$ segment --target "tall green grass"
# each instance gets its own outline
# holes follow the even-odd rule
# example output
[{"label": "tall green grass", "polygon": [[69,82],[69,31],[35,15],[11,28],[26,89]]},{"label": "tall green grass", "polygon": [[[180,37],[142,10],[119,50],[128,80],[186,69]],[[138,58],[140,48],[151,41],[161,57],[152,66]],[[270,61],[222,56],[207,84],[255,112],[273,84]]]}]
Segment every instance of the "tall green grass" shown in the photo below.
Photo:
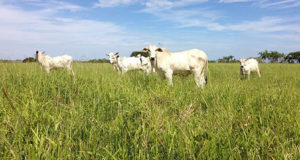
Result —
[{"label": "tall green grass", "polygon": [[239,79],[239,64],[209,64],[209,83],[204,90],[197,88],[193,81],[193,76],[185,77],[174,76],[174,87],[168,86],[166,81],[153,74],[148,76],[141,72],[130,72],[123,76],[119,75],[109,64],[74,64],[75,78],[71,77],[65,70],[53,71],[48,75],[40,69],[37,64],[5,63],[0,63],[0,86],[2,90],[0,94],[0,159],[300,159],[300,65],[280,64],[260,64],[262,77],[253,74],[250,81]]}]

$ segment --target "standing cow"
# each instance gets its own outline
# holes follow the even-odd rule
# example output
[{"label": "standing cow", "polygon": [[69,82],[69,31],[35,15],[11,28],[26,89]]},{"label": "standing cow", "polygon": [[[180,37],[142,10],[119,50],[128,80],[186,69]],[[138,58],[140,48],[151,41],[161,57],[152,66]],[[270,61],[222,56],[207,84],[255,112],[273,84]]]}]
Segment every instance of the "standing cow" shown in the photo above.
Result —
[{"label": "standing cow", "polygon": [[73,61],[71,56],[67,55],[65,55],[54,57],[53,58],[49,56],[44,56],[45,51],[41,52],[40,51],[36,51],[36,59],[37,61],[43,68],[49,74],[52,69],[63,68],[67,69],[68,72],[74,75],[72,67]]},{"label": "standing cow", "polygon": [[259,71],[258,61],[255,59],[252,58],[248,59],[242,59],[238,60],[240,61],[240,73],[242,77],[246,75],[247,73],[248,77],[248,81],[250,78],[251,71],[252,72],[257,72],[258,76],[261,77],[260,70]]},{"label": "standing cow", "polygon": [[[151,64],[149,63],[147,63],[147,58],[142,58],[141,55],[139,55],[136,57],[120,57],[118,52],[116,53],[110,53],[108,54],[110,61],[111,65],[112,63],[114,67],[117,71],[121,71],[122,74],[126,73],[127,71],[134,70],[142,70],[148,74],[151,72]],[[143,61],[144,59],[144,63]],[[148,60],[149,62],[149,59]]]},{"label": "standing cow", "polygon": [[167,49],[163,48],[164,49],[156,47],[158,46],[153,45],[149,45],[149,47],[142,50],[144,52],[149,52],[150,54],[150,58],[151,62],[155,69],[155,71],[159,73],[164,75],[167,79],[169,83],[169,85],[173,85],[172,78],[173,74],[182,73],[193,73],[194,75],[194,80],[198,88],[199,87],[204,88],[205,82],[206,84],[207,79],[204,78],[204,71],[209,69],[208,68],[208,60],[207,56],[203,51],[196,49],[188,50],[180,52],[172,53],[170,53]]}]

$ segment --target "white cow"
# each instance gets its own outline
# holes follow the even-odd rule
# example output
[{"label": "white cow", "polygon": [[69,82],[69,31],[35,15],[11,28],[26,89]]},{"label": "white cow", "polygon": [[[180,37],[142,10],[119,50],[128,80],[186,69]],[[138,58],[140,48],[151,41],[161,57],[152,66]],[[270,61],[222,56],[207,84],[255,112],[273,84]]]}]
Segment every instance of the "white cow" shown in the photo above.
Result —
[{"label": "white cow", "polygon": [[[114,67],[117,71],[121,71],[122,74],[126,73],[127,71],[134,70],[142,70],[149,74],[151,70],[151,64],[146,62],[147,60],[147,59],[142,58],[140,55],[136,57],[120,57],[118,53],[118,52],[116,53],[110,53],[108,54],[110,61],[110,63],[114,65]],[[143,59],[146,61],[143,64]],[[150,66],[150,71],[149,68],[149,64]]]},{"label": "white cow", "polygon": [[208,68],[208,60],[207,56],[203,51],[196,49],[188,50],[180,52],[172,53],[171,53],[166,49],[158,48],[157,46],[153,45],[149,45],[149,47],[142,50],[144,52],[150,52],[150,59],[152,64],[155,68],[155,71],[159,73],[159,74],[163,74],[167,79],[169,83],[169,85],[173,85],[172,78],[173,74],[182,73],[193,73],[194,75],[194,80],[198,88],[199,87],[204,88],[205,82],[206,84],[207,79],[204,78],[204,71],[209,69]]},{"label": "white cow", "polygon": [[155,72],[154,68],[152,67],[151,62],[149,57],[146,57],[139,55],[136,57],[140,58],[141,63],[142,67],[143,70],[148,74],[152,72]]},{"label": "white cow", "polygon": [[73,74],[74,75],[72,68],[73,61],[71,56],[67,55],[65,55],[54,57],[53,58],[49,56],[44,56],[45,51],[41,52],[40,51],[36,51],[36,59],[38,62],[44,69],[49,74],[52,69],[63,68],[67,69],[68,72]]},{"label": "white cow", "polygon": [[113,67],[116,71],[120,71],[120,67],[119,69],[117,62],[117,57],[119,52],[115,53],[111,53],[113,52],[110,53],[105,55],[109,56],[110,63],[114,66]]},{"label": "white cow", "polygon": [[247,74],[248,75],[248,79],[250,79],[250,76],[251,72],[256,71],[259,77],[261,77],[260,70],[259,71],[258,61],[252,58],[250,59],[242,59],[238,60],[240,61],[240,72],[241,76],[243,76]]}]

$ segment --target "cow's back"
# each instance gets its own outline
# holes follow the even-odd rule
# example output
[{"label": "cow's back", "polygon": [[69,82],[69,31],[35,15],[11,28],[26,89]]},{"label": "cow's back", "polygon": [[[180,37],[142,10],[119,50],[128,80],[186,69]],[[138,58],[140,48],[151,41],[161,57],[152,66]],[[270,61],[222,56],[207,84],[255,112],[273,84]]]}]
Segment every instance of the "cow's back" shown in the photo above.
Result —
[{"label": "cow's back", "polygon": [[246,63],[246,68],[250,69],[252,71],[256,70],[258,67],[258,61],[254,59],[251,58],[251,59],[246,60],[245,65]]},{"label": "cow's back", "polygon": [[131,57],[122,57],[120,60],[122,65],[128,69],[130,70],[132,69],[136,69],[140,67],[141,66],[140,62],[141,63],[139,58]]},{"label": "cow's back", "polygon": [[192,50],[187,50],[185,51],[172,53],[169,60],[169,63],[172,69],[179,70],[189,70],[192,68],[196,68],[200,67],[205,63],[207,63],[207,58],[206,54],[202,51],[197,49],[190,49]]},{"label": "cow's back", "polygon": [[59,67],[57,68],[61,67],[64,67],[70,64],[71,62],[72,64],[72,57],[68,55],[64,55],[60,56],[54,57],[52,59],[52,66],[55,67]]}]

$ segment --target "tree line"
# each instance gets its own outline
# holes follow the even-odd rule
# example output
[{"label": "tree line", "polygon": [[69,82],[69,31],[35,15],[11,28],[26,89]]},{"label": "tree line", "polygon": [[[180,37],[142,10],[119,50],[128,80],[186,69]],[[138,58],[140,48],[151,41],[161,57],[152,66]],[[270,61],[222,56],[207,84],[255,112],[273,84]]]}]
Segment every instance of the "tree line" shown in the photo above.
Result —
[{"label": "tree line", "polygon": [[[275,63],[300,63],[300,51],[295,52],[291,52],[287,54],[281,53],[277,51],[270,51],[266,50],[258,53],[259,56],[257,57],[251,57],[249,58],[254,58],[258,60],[259,62],[263,62],[268,63],[266,62]],[[224,56],[224,57],[217,60],[220,63],[232,63],[239,62],[238,60],[233,57],[235,56],[230,55],[228,56]]]},{"label": "tree line", "polygon": [[260,52],[258,53],[260,58],[265,62],[270,61],[268,62],[275,63],[300,63],[300,51],[295,52],[291,52],[285,55],[284,53],[280,53],[276,51],[270,51],[266,50],[262,52]]},{"label": "tree line", "polygon": [[[74,60],[74,62],[79,62],[94,63],[109,63],[109,60],[104,58],[102,59],[93,59],[85,61],[80,61]],[[28,57],[26,58],[21,62],[25,63],[36,62],[36,59],[32,57]]]}]

